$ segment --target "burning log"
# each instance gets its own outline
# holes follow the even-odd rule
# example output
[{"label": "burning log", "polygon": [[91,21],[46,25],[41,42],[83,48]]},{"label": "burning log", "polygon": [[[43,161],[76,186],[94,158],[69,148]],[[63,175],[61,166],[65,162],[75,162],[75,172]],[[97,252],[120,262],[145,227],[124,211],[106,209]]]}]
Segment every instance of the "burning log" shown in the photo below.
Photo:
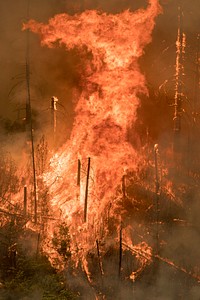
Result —
[{"label": "burning log", "polygon": [[90,158],[88,158],[88,163],[87,174],[86,183],[85,198],[84,213],[84,222],[86,222],[87,218],[87,214],[88,198],[88,192],[89,182],[90,166]]},{"label": "burning log", "polygon": [[195,274],[190,271],[189,271],[182,267],[177,265],[173,262],[166,258],[164,258],[158,255],[152,255],[154,254],[149,255],[149,253],[144,252],[146,251],[134,249],[135,248],[131,247],[125,243],[123,241],[122,245],[126,248],[130,250],[130,251],[143,258],[150,263],[152,262],[152,258],[156,259],[179,271],[185,273],[185,274],[199,282],[200,278],[200,276]]}]

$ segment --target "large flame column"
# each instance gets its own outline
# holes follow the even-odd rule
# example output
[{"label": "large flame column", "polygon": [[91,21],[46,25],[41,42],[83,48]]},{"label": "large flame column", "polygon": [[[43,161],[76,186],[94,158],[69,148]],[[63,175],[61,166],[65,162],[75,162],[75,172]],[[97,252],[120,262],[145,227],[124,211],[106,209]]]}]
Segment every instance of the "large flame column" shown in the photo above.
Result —
[{"label": "large flame column", "polygon": [[24,27],[40,35],[42,44],[51,48],[57,45],[64,45],[67,51],[74,48],[81,53],[81,57],[85,56],[82,80],[83,91],[78,100],[75,109],[75,119],[70,139],[55,155],[51,160],[51,170],[43,176],[51,192],[53,204],[63,211],[63,216],[72,220],[74,213],[80,209],[80,201],[77,201],[77,167],[77,159],[80,155],[83,163],[90,156],[92,160],[91,179],[88,191],[88,196],[93,199],[88,202],[87,218],[91,214],[96,222],[105,214],[105,208],[109,206],[111,200],[115,194],[117,189],[121,184],[121,179],[126,169],[137,170],[137,166],[141,161],[141,157],[129,142],[127,138],[127,132],[137,119],[137,110],[140,102],[139,95],[148,93],[145,78],[140,69],[138,60],[143,54],[144,47],[151,42],[151,37],[155,22],[155,18],[161,11],[158,0],[149,0],[147,8],[132,12],[128,10],[115,15],[94,11],[87,11],[73,16],[65,14],[60,14],[49,20],[47,25],[30,20]]}]

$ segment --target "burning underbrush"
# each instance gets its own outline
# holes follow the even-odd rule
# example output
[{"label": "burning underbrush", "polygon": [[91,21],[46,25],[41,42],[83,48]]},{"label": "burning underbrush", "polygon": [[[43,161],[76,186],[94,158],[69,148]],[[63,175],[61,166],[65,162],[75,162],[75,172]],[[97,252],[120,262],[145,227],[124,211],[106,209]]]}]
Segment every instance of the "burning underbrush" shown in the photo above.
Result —
[{"label": "burning underbrush", "polygon": [[[19,219],[27,234],[21,237],[23,247],[30,243],[29,251],[45,254],[57,272],[63,272],[67,287],[79,293],[81,299],[112,299],[113,295],[122,299],[122,295],[126,295],[127,299],[131,299],[132,295],[139,292],[142,282],[146,282],[152,288],[157,280],[159,272],[163,272],[163,268],[174,277],[178,276],[181,282],[186,280],[188,289],[192,288],[199,279],[198,260],[198,254],[196,253],[192,263],[186,254],[190,248],[184,239],[188,235],[195,234],[195,224],[189,223],[187,209],[187,201],[194,198],[191,193],[196,185],[194,178],[192,187],[188,181],[183,167],[180,175],[180,170],[174,169],[171,163],[167,164],[162,160],[162,152],[158,152],[157,146],[152,150],[148,150],[149,155],[136,170],[126,171],[122,176],[120,182],[112,196],[105,203],[98,211],[98,201],[93,201],[94,173],[90,172],[88,179],[87,209],[86,222],[85,218],[85,199],[88,165],[88,159],[85,163],[77,161],[77,169],[74,178],[75,199],[65,201],[58,206],[44,184],[40,184],[38,191],[38,223],[34,224],[33,206],[30,202],[25,212],[22,208],[22,201],[17,195],[17,205],[4,222],[6,224],[11,217],[17,223]],[[173,235],[175,231],[183,238],[180,243],[178,241],[174,252],[170,252],[170,247],[174,247],[179,239]],[[91,158],[90,164],[91,170],[93,161]],[[44,197],[47,205],[44,206]],[[175,179],[175,173],[179,176]],[[175,253],[181,253],[178,257]],[[9,247],[14,245],[14,241]]]},{"label": "burning underbrush", "polygon": [[[191,278],[191,282],[199,277],[196,273],[194,264],[193,271],[176,264],[168,258],[163,258],[163,254],[166,252],[167,244],[167,240],[174,225],[185,217],[186,212],[181,203],[174,199],[184,199],[188,187],[185,185],[185,190],[180,193],[175,183],[170,185],[170,190],[168,190],[170,175],[165,170],[161,186],[161,177],[159,177],[160,188],[156,192],[155,175],[155,165],[154,161],[149,161],[141,170],[136,173],[131,172],[122,177],[121,184],[118,188],[115,196],[104,208],[103,214],[99,212],[98,218],[94,219],[92,214],[88,211],[87,224],[84,220],[84,207],[79,206],[79,210],[70,215],[69,222],[66,214],[63,218],[61,216],[56,224],[57,228],[53,226],[52,232],[43,243],[42,249],[48,255],[51,262],[56,268],[61,268],[65,272],[67,280],[72,287],[75,279],[76,282],[75,287],[79,286],[83,294],[90,290],[92,300],[95,294],[101,298],[104,294],[108,298],[119,292],[116,288],[119,282],[127,287],[127,294],[132,295],[133,283],[137,285],[144,276],[151,286],[157,275],[159,269],[158,264],[164,264],[178,272],[182,273]],[[60,236],[55,244],[55,236]],[[88,201],[92,195],[88,194]],[[53,215],[56,215],[55,210]]]}]

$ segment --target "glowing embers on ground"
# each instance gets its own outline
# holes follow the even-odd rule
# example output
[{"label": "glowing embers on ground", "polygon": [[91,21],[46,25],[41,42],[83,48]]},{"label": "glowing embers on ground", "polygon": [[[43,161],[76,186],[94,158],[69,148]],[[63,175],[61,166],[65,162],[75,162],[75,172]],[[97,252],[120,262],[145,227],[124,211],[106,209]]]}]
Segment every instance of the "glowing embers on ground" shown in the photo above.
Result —
[{"label": "glowing embers on ground", "polygon": [[[76,117],[70,139],[52,158],[49,172],[43,175],[52,197],[52,202],[57,213],[71,224],[70,230],[72,235],[76,235],[74,239],[74,244],[84,243],[84,251],[88,250],[99,235],[102,217],[108,209],[110,202],[114,206],[117,201],[116,192],[126,171],[131,170],[136,171],[138,165],[141,161],[141,157],[127,140],[127,129],[135,122],[140,93],[147,93],[144,76],[140,71],[138,59],[143,53],[143,49],[151,40],[151,35],[155,24],[154,20],[160,11],[160,7],[157,0],[149,0],[149,4],[146,10],[140,10],[136,12],[125,11],[117,15],[88,11],[72,16],[65,14],[58,15],[51,19],[47,25],[30,20],[24,27],[40,35],[42,44],[51,47],[58,45],[64,45],[67,51],[75,47],[82,53],[87,48],[85,56],[87,62],[82,84],[85,88],[80,97],[75,108]],[[87,173],[87,157],[91,157],[91,167],[89,179],[88,224],[83,225],[83,211]],[[77,186],[77,164],[78,158],[82,163],[80,186]],[[81,234],[76,233],[78,225],[83,227]],[[90,61],[87,57],[90,52]],[[112,214],[116,210],[112,209]]]}]

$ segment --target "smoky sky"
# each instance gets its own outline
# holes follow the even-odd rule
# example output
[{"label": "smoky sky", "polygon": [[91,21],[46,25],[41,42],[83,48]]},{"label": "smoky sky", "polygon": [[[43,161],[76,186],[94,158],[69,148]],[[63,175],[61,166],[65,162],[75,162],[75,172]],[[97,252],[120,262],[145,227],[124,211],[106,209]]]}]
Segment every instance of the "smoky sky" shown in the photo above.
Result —
[{"label": "smoky sky", "polygon": [[[11,118],[12,120],[23,117],[24,104],[26,100],[25,66],[26,62],[27,32],[22,31],[22,24],[30,18],[40,22],[48,23],[48,19],[59,13],[75,14],[88,9],[96,9],[110,13],[118,13],[126,9],[135,10],[139,8],[145,8],[147,5],[147,1],[141,0],[75,0],[17,0],[9,0],[5,1],[0,1],[0,35],[1,39],[0,54],[1,71],[0,74],[0,116],[4,118]],[[80,59],[75,50],[68,53],[63,49],[49,49],[40,46],[39,38],[30,32],[29,37],[29,53],[31,76],[31,97],[34,107],[38,110],[44,111],[49,109],[49,98],[53,95],[58,97],[65,108],[69,121],[72,122],[73,100],[72,102],[74,87],[79,93],[80,76],[79,72],[81,63]],[[152,43],[145,50],[144,56],[141,60],[141,67],[146,76],[148,86],[152,86],[156,89],[161,85],[164,80],[169,79],[174,76],[175,52],[175,43],[177,32],[177,9],[178,5],[182,5],[184,18],[184,28],[188,35],[190,44],[190,53],[195,47],[195,35],[199,32],[200,0],[187,1],[160,0],[163,9],[163,13],[157,17]],[[29,2],[29,14],[27,10]]]}]

